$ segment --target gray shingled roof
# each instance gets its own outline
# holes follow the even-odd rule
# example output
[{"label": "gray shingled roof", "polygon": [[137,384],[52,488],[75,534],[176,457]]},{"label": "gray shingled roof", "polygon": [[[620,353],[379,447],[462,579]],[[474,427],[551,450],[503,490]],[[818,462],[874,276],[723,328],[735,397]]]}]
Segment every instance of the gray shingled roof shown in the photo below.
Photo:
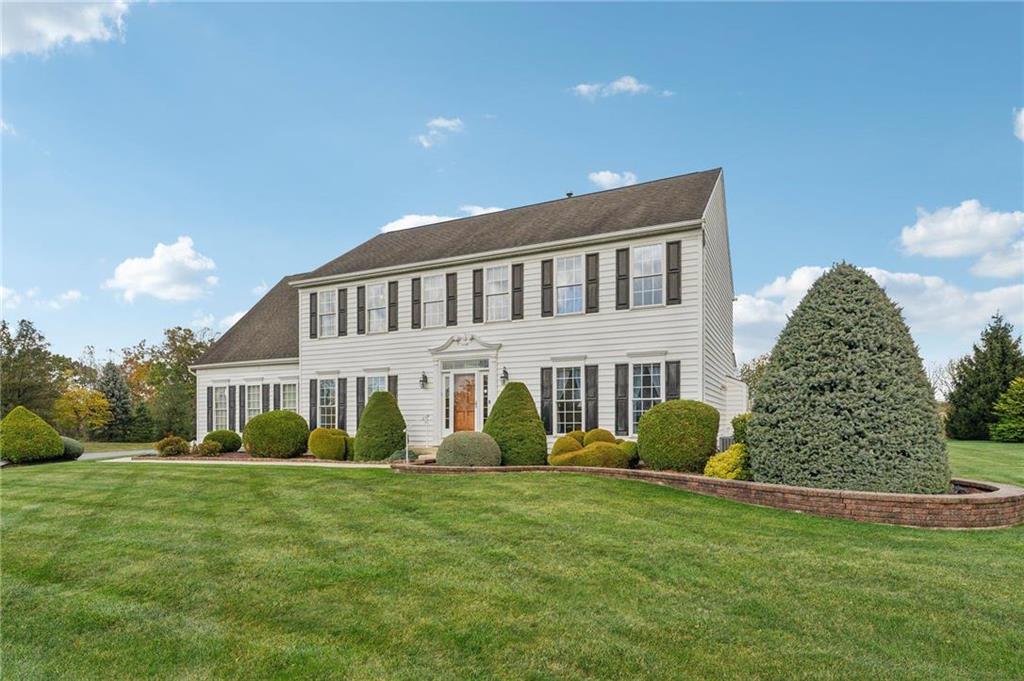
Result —
[{"label": "gray shingled roof", "polygon": [[196,364],[200,365],[298,357],[298,294],[288,283],[302,279],[349,274],[369,270],[406,265],[445,258],[533,245],[566,239],[593,236],[630,229],[700,219],[722,169],[716,168],[640,184],[541,203],[409,229],[380,234],[311,272],[284,277],[244,316],[217,340]]}]

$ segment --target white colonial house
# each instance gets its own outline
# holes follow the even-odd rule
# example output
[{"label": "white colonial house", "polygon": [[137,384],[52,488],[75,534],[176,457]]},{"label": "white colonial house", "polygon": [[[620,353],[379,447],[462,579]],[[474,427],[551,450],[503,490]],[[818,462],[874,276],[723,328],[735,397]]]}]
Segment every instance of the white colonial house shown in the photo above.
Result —
[{"label": "white colonial house", "polygon": [[242,430],[247,419],[270,409],[293,409],[315,426],[339,427],[355,433],[368,395],[380,389],[395,393],[413,444],[437,444],[449,432],[481,429],[489,409],[506,381],[522,381],[529,387],[549,435],[602,426],[623,437],[634,437],[640,415],[657,402],[677,398],[702,400],[721,412],[720,436],[731,434],[731,416],[746,410],[746,386],[736,378],[732,314],[733,291],[723,173],[716,169],[379,235],[311,272],[284,277],[192,367],[197,377],[197,437],[215,429]]}]

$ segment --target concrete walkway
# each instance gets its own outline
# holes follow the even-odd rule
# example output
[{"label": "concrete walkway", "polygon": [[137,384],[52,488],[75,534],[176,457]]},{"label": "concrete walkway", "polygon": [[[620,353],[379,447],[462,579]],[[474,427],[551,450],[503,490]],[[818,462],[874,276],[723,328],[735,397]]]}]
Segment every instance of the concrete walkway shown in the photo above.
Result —
[{"label": "concrete walkway", "polygon": [[[186,465],[190,464],[203,465],[237,465],[260,466],[323,467],[341,469],[390,469],[390,463],[362,462],[334,462],[322,461],[312,462],[290,461],[280,461],[227,460],[221,459],[199,460],[185,460],[154,457],[136,460],[131,456],[121,456],[123,457],[101,459],[100,462],[111,463],[142,463]],[[131,453],[136,456],[139,453]]]}]

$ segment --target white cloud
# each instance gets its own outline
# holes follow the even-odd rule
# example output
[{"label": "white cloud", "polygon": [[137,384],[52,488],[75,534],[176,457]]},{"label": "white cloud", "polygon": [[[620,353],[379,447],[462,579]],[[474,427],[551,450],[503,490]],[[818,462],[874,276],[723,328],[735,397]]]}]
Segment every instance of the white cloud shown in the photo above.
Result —
[{"label": "white cloud", "polygon": [[[653,86],[640,81],[632,75],[625,75],[609,83],[596,82],[592,83],[580,83],[570,88],[570,92],[582,98],[593,101],[600,97],[609,97],[622,94],[629,95],[647,94],[654,92]],[[675,93],[668,90],[661,90],[656,93],[664,97],[671,97]]]},{"label": "white cloud", "polygon": [[638,178],[635,173],[629,171],[625,171],[621,173],[608,170],[590,172],[587,179],[601,189],[611,189],[636,184]]},{"label": "white cloud", "polygon": [[13,136],[17,136],[17,132],[15,128],[0,117],[0,134],[7,134]]},{"label": "white cloud", "polygon": [[209,313],[203,315],[201,311],[196,313],[198,316],[190,321],[190,326],[196,329],[211,328],[215,320],[214,315]]},{"label": "white cloud", "polygon": [[194,248],[193,240],[187,236],[180,236],[171,246],[158,242],[151,257],[138,257],[125,259],[115,268],[114,276],[103,284],[104,288],[121,291],[124,299],[130,303],[140,295],[148,295],[161,300],[179,301],[192,300],[200,297],[219,280],[210,273],[217,267],[212,259],[197,252]]},{"label": "white cloud", "polygon": [[581,83],[572,87],[571,91],[578,96],[588,99],[594,99],[600,94],[603,87],[601,83]]},{"label": "white cloud", "polygon": [[4,309],[14,309],[20,306],[23,301],[22,296],[15,290],[4,286],[0,286],[0,306]]},{"label": "white cloud", "polygon": [[1009,212],[992,211],[977,200],[971,199],[962,202],[959,206],[940,208],[930,213],[922,208],[918,208],[918,219],[914,225],[902,227],[901,242],[906,253],[931,257],[953,257],[979,255],[1006,246],[1017,232],[1024,228],[1024,212],[1019,211]]},{"label": "white cloud", "polygon": [[971,267],[971,272],[977,276],[1003,278],[1017,278],[1024,277],[1024,239],[1011,243],[1004,249],[983,254],[981,258]]},{"label": "white cloud", "polygon": [[242,310],[222,318],[219,321],[219,325],[220,329],[225,330],[229,328],[239,321],[246,313],[246,310]]},{"label": "white cloud", "polygon": [[76,289],[70,289],[49,300],[45,304],[52,309],[57,310],[62,309],[66,306],[80,302],[84,298],[82,292]]},{"label": "white cloud", "polygon": [[259,284],[251,289],[251,293],[254,295],[262,295],[269,290],[269,286],[265,281],[261,281]]},{"label": "white cloud", "polygon": [[7,57],[19,53],[45,55],[62,46],[98,41],[104,42],[124,37],[124,20],[129,10],[129,3],[124,0],[115,0],[111,2],[78,2],[60,3],[14,2],[4,4],[0,43],[0,56]]},{"label": "white cloud", "polygon": [[407,214],[397,219],[387,223],[380,228],[380,232],[389,232],[458,219],[462,217],[471,217],[500,211],[505,209],[498,207],[486,207],[469,204],[460,205],[459,210],[464,215],[454,216],[419,214]]},{"label": "white cloud", "polygon": [[1024,141],[1024,108],[1019,109],[1014,109],[1014,134],[1019,140]]},{"label": "white cloud", "polygon": [[430,148],[444,141],[448,135],[464,131],[464,123],[459,117],[451,118],[437,117],[427,122],[427,133],[416,135],[414,139],[424,148]]}]

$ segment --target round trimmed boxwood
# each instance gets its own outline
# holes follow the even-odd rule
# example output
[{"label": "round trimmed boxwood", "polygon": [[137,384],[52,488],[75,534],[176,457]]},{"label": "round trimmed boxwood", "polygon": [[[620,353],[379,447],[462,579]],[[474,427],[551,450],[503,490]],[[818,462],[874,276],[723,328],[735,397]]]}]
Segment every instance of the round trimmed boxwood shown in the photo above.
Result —
[{"label": "round trimmed boxwood", "polygon": [[734,417],[731,422],[733,430],[733,438],[735,443],[742,444],[746,444],[747,438],[747,427],[752,414],[748,413],[743,413]]},{"label": "round trimmed boxwood", "polygon": [[502,465],[545,465],[547,458],[547,438],[543,424],[538,414],[535,403],[526,385],[521,382],[508,382],[492,407],[484,426],[483,431],[494,438],[502,452]]},{"label": "round trimmed boxwood", "polygon": [[282,410],[274,410],[257,415],[246,423],[242,437],[245,451],[254,457],[277,458],[292,458],[305,452],[309,433],[307,424],[303,418],[294,412]]},{"label": "round trimmed boxwood", "polygon": [[714,407],[698,401],[688,400],[671,400],[656,405],[643,414],[638,425],[638,445],[644,462],[653,470],[672,470],[698,473],[702,472],[710,456],[715,453],[720,414]]},{"label": "round trimmed boxwood", "polygon": [[446,437],[442,442],[436,454],[436,464],[443,466],[499,466],[501,462],[501,451],[493,437],[485,433],[479,432],[456,432]]},{"label": "round trimmed boxwood", "polygon": [[570,433],[558,438],[553,445],[548,458],[549,462],[551,457],[583,449],[583,445]]},{"label": "round trimmed boxwood", "polygon": [[584,447],[595,442],[601,442],[616,443],[616,437],[608,430],[601,428],[595,428],[586,432],[583,441]]},{"label": "round trimmed boxwood", "polygon": [[59,434],[41,418],[23,406],[17,406],[0,421],[0,457],[12,463],[18,463],[58,459],[64,456],[64,445]]},{"label": "round trimmed boxwood", "polygon": [[630,456],[617,444],[598,441],[575,451],[571,451],[549,457],[549,464],[555,466],[575,466],[617,468],[628,468],[630,464]]},{"label": "round trimmed boxwood", "polygon": [[223,453],[236,452],[242,447],[242,438],[234,431],[222,429],[209,432],[204,438],[203,442],[216,442],[220,447],[219,452]]},{"label": "round trimmed boxwood", "polygon": [[63,454],[62,458],[68,460],[75,460],[84,453],[84,445],[78,440],[65,436],[61,436],[63,447]]},{"label": "round trimmed boxwood", "polygon": [[348,437],[347,431],[339,429],[318,427],[308,435],[308,451],[319,459],[344,460],[346,455],[346,444]]},{"label": "round trimmed boxwood", "polygon": [[566,436],[576,439],[581,446],[584,444],[585,435],[584,431],[580,430],[575,430],[567,433],[566,432]]},{"label": "round trimmed boxwood", "polygon": [[355,445],[355,459],[364,461],[371,460],[385,460],[398,450],[404,450],[406,445],[406,424],[394,396],[388,391],[378,391],[373,393],[367,401],[359,422]]},{"label": "round trimmed boxwood", "polygon": [[747,466],[747,450],[744,444],[736,443],[723,452],[718,453],[711,457],[705,467],[704,476],[726,479],[732,479],[745,480],[749,479],[749,472]]}]

